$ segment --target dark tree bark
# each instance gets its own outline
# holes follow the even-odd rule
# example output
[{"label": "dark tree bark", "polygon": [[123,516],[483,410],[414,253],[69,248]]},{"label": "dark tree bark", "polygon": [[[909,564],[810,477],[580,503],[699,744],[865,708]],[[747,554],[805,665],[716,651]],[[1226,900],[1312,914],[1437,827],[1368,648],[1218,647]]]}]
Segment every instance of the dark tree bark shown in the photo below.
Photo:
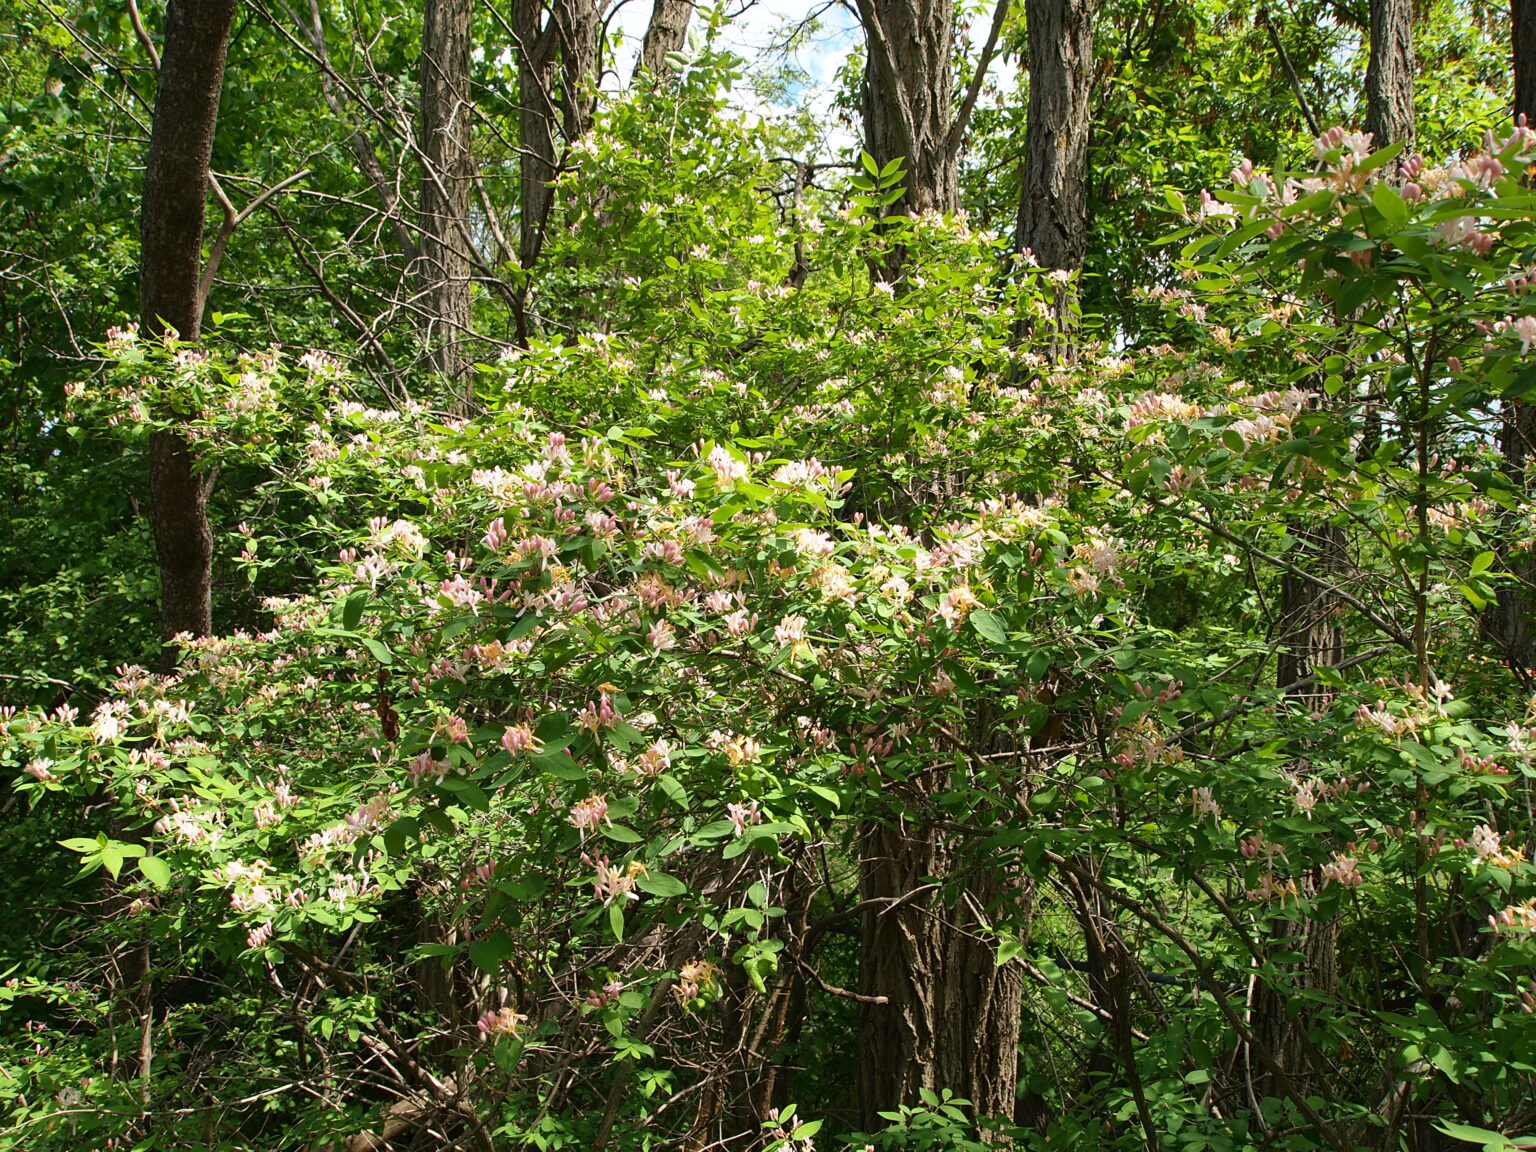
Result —
[{"label": "dark tree bark", "polygon": [[472,188],[470,65],[472,0],[427,0],[424,14],[420,80],[422,180],[419,275],[423,286],[431,369],[448,380],[468,401],[472,386],[472,326],[470,205]]},{"label": "dark tree bark", "polygon": [[1040,267],[1072,271],[1082,268],[1087,246],[1087,203],[1086,182],[1093,74],[1093,24],[1097,0],[1026,0],[1030,76],[1024,163],[1017,227],[1017,246],[1029,249]]},{"label": "dark tree bark", "polygon": [[[942,832],[933,797],[945,787],[952,766],[943,763],[886,787],[893,803],[887,819],[866,821],[860,836],[860,895],[866,906],[861,919],[859,987],[859,1101],[863,1126],[872,1130],[885,1125],[877,1113],[916,1102],[919,1089],[949,1090],[972,1102],[978,1115],[1008,1118],[1014,1116],[1023,973],[1015,966],[997,966],[995,936],[983,926],[1027,921],[1032,887],[991,859],[975,859],[973,845],[964,834]],[[1001,752],[1014,747],[984,708],[969,723],[975,747]],[[952,895],[940,898],[946,884]]]},{"label": "dark tree bark", "polygon": [[[200,286],[204,209],[228,41],[239,0],[172,0],[167,9],[141,212],[140,312],[142,329],[153,337],[172,327],[187,342],[199,339],[203,302]],[[155,433],[150,444],[151,503],[161,584],[162,639],[169,643],[177,634],[207,635],[211,630],[212,536],[206,506],[217,473],[211,468],[200,468],[189,443],[173,431]],[[169,648],[164,660],[175,662]]]},{"label": "dark tree bark", "polygon": [[951,57],[954,45],[954,0],[858,0],[858,10],[866,38],[866,70],[863,95],[865,148],[880,165],[902,157],[908,172],[905,195],[891,210],[908,213],[951,212],[959,207],[956,150],[951,140],[953,108]]},{"label": "dark tree bark", "polygon": [[[1325,1000],[1337,995],[1339,975],[1338,945],[1342,918],[1336,915],[1328,918],[1307,918],[1300,927],[1299,936],[1280,934],[1273,941],[1274,952],[1298,952],[1303,958],[1297,965],[1273,964],[1275,973],[1266,980],[1255,977],[1250,997],[1249,1022],[1255,1044],[1262,1046],[1292,1089],[1308,1095],[1325,1094],[1330,1068],[1308,1036],[1326,1014]],[[1249,1052],[1248,1071],[1257,1097],[1282,1097],[1286,1091],[1277,1074]],[[1316,895],[1315,881],[1305,881],[1308,898]]]},{"label": "dark tree bark", "polygon": [[553,0],[546,13],[545,0],[515,0],[512,10],[512,24],[518,46],[520,119],[520,222],[518,257],[523,274],[515,294],[519,337],[526,342],[528,335],[526,305],[532,274],[542,252],[553,203],[553,182],[560,172],[560,140],[576,140],[592,126],[593,105],[590,90],[596,71],[602,28],[600,11],[593,0]]},{"label": "dark tree bark", "polygon": [[1370,55],[1366,78],[1367,115],[1364,129],[1374,134],[1374,147],[1378,149],[1405,141],[1404,155],[1412,152],[1415,139],[1413,88],[1416,67],[1412,39],[1413,0],[1370,0]]},{"label": "dark tree bark", "polygon": [[[976,929],[1003,906],[1022,903],[1023,888],[987,867],[967,870],[965,839],[942,832],[933,799],[952,767],[942,762],[888,788],[895,805],[885,819],[869,819],[861,831],[860,889],[866,907],[860,924],[859,1101],[864,1126],[876,1130],[886,1124],[877,1113],[916,1102],[919,1088],[948,1089],[971,1101],[981,1115],[1011,1116],[1014,1110],[1022,986],[1020,973],[996,965],[992,938]],[[867,43],[863,109],[866,151],[882,166],[899,158],[905,162],[904,196],[886,211],[905,214],[950,213],[959,209],[958,150],[1008,6],[1000,0],[977,73],[956,114],[953,90],[954,0],[857,0]],[[971,718],[978,748],[993,738],[994,729],[979,712]],[[896,281],[906,253],[892,250],[879,274]],[[930,880],[960,891],[946,903]],[[1011,921],[1018,908],[1009,907],[1003,916]],[[944,490],[948,477],[934,483]]]},{"label": "dark tree bark", "polygon": [[671,73],[671,67],[665,62],[668,54],[681,51],[686,43],[688,25],[694,9],[693,0],[654,0],[651,19],[648,26],[631,84],[647,83],[656,84]]},{"label": "dark tree bark", "polygon": [[[1277,656],[1276,686],[1283,688],[1309,676],[1317,668],[1339,663],[1344,657],[1344,639],[1338,598],[1299,572],[1284,573],[1281,586],[1280,649]],[[1293,521],[1291,531],[1299,538],[1295,553],[1296,565],[1319,579],[1341,580],[1347,565],[1346,535],[1335,525],[1309,526]],[[1326,686],[1316,685],[1292,692],[1293,698],[1315,707],[1332,697],[1332,692]]]},{"label": "dark tree bark", "polygon": [[[1536,552],[1503,555],[1503,566],[1512,574],[1512,582],[1498,588],[1496,600],[1485,616],[1484,627],[1511,667],[1527,674],[1536,673]],[[1512,0],[1512,22],[1511,35],[1514,89],[1513,112],[1516,118],[1524,116],[1527,124],[1536,124],[1536,0]],[[1525,473],[1536,452],[1536,407],[1528,401],[1505,401],[1501,405],[1500,446],[1506,471],[1518,489],[1530,492]]]},{"label": "dark tree bark", "polygon": [[1536,0],[1511,0],[1512,36],[1512,55],[1514,86],[1513,112],[1516,117],[1524,115],[1528,124],[1536,124]]}]

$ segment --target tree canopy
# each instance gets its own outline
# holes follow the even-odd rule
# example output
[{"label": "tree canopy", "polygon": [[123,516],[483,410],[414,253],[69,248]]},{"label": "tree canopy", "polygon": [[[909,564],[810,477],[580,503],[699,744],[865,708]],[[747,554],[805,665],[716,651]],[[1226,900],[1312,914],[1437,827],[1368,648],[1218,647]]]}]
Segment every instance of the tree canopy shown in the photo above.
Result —
[{"label": "tree canopy", "polygon": [[9,530],[0,540],[0,855],[0,1150],[50,1149],[667,1149],[1408,1150],[1536,1147],[1536,502],[1536,107],[1530,5],[1114,0],[856,0],[857,43],[821,93],[791,62],[820,41],[832,9],[792,8],[752,58],[727,48],[760,13],[661,0],[644,12],[591,0],[0,1],[0,372]]}]

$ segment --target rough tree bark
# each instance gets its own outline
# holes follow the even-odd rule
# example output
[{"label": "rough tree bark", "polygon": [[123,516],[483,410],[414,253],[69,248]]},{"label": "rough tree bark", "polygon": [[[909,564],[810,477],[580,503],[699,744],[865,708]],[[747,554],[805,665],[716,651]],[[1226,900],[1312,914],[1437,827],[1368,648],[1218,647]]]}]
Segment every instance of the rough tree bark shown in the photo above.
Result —
[{"label": "rough tree bark", "polygon": [[681,51],[686,43],[688,25],[694,9],[693,0],[654,0],[651,18],[644,38],[631,83],[637,85],[643,83],[657,84],[672,72],[666,61],[668,54]]},{"label": "rough tree bark", "polygon": [[1003,894],[1004,880],[983,871],[967,876],[955,907],[947,907],[927,879],[951,876],[957,864],[955,849],[921,813],[925,799],[942,784],[935,773],[892,789],[904,815],[886,823],[869,822],[861,835],[860,895],[869,905],[861,916],[859,992],[859,1099],[863,1126],[876,1131],[886,1123],[877,1114],[917,1101],[918,1089],[949,1089],[972,1102],[979,1115],[1011,1117],[1014,1112],[1022,982],[1014,966],[997,967],[992,939],[977,932],[987,905]]},{"label": "rough tree bark", "polygon": [[[1055,271],[1079,272],[1087,251],[1087,169],[1093,78],[1093,26],[1098,0],[1026,0],[1030,77],[1024,159],[1021,170],[1015,246],[1022,265],[1028,257],[1041,267]],[[1050,325],[1050,356],[1056,361],[1070,355],[1068,336],[1074,315],[1072,285],[1063,282],[1056,284]],[[1028,323],[1022,315],[1016,326],[1016,339],[1022,339]]]},{"label": "rough tree bark", "polygon": [[1030,77],[1024,163],[1017,227],[1019,248],[1029,248],[1040,267],[1073,271],[1082,268],[1087,246],[1087,204],[1086,181],[1093,75],[1093,24],[1097,0],[1026,0]]},{"label": "rough tree bark", "polygon": [[[997,968],[992,937],[976,930],[1002,904],[1019,904],[1023,894],[1016,883],[984,866],[967,872],[965,837],[942,832],[932,799],[951,771],[950,763],[939,763],[887,787],[894,804],[885,819],[869,819],[861,831],[860,889],[866,906],[861,919],[859,1102],[864,1126],[875,1130],[885,1125],[877,1113],[916,1102],[919,1088],[948,1089],[970,1100],[981,1115],[1011,1116],[1014,1110],[1022,982],[1013,967]],[[951,213],[959,208],[958,152],[1008,6],[1000,0],[972,83],[956,112],[951,61],[955,45],[954,0],[857,0],[867,45],[863,108],[866,151],[882,166],[898,157],[905,161],[905,193],[888,213]],[[972,717],[973,744],[981,748],[992,736],[992,728],[979,713]],[[961,873],[957,898],[943,901],[928,880],[955,881]],[[880,274],[897,280],[906,254],[896,250]]]},{"label": "rough tree bark", "polygon": [[[1511,667],[1528,675],[1536,672],[1536,554],[1529,551],[1503,557],[1503,563],[1515,580],[1498,588],[1496,601],[1485,617],[1484,627]],[[1524,116],[1528,124],[1536,124],[1536,0],[1512,0],[1512,21],[1511,34],[1514,90],[1513,111],[1516,118]],[[1536,406],[1527,401],[1503,401],[1501,407],[1500,446],[1505,468],[1516,487],[1529,492],[1526,470],[1536,455]]]},{"label": "rough tree bark", "polygon": [[473,0],[427,0],[424,12],[420,84],[422,180],[421,193],[419,275],[422,282],[431,369],[452,383],[468,403],[472,389],[472,304],[470,208],[472,189],[470,62]]},{"label": "rough tree bark", "polygon": [[553,182],[561,170],[559,141],[576,139],[590,128],[593,112],[591,84],[596,72],[602,27],[600,10],[593,0],[553,0],[546,11],[545,0],[514,0],[511,19],[518,50],[520,119],[520,201],[518,259],[522,274],[515,295],[519,338],[526,343],[529,333],[526,309],[532,274],[542,252],[553,202]]},{"label": "rough tree bark", "polygon": [[[1298,572],[1287,572],[1282,576],[1280,621],[1281,639],[1276,668],[1276,686],[1284,688],[1310,675],[1316,668],[1340,663],[1344,656],[1344,637],[1338,609],[1342,606],[1337,598]],[[1294,521],[1290,528],[1297,537],[1298,564],[1318,578],[1341,578],[1347,566],[1346,538],[1341,528],[1333,525],[1309,526]],[[1292,698],[1315,708],[1333,696],[1326,685],[1314,685],[1292,692]]]},{"label": "rough tree bark", "polygon": [[1513,116],[1526,116],[1528,124],[1536,124],[1536,0],[1511,0],[1511,33],[1514,93]]},{"label": "rough tree bark", "polygon": [[[141,327],[151,337],[173,328],[183,340],[196,341],[200,334],[203,218],[227,47],[238,0],[172,0],[167,9],[141,212],[140,303]],[[211,572],[213,545],[206,507],[217,472],[200,465],[187,441],[172,431],[156,432],[150,442],[150,483],[152,514],[161,582],[162,639],[168,644],[177,634],[207,635],[211,630]],[[173,665],[175,653],[167,646],[163,660]]]},{"label": "rough tree bark", "polygon": [[[202,287],[202,234],[212,152],[228,44],[238,0],[172,0],[167,7],[141,208],[140,323],[146,336],[156,337],[173,328],[183,341],[197,341],[204,302]],[[213,467],[201,467],[189,442],[171,430],[153,433],[149,446],[151,510],[161,584],[162,669],[172,671],[176,658],[171,642],[179,634],[205,635],[211,632],[211,577],[213,546],[206,505],[217,475]],[[153,1061],[152,965],[148,942],[135,946],[119,963],[140,1020],[138,1071],[147,1100]],[[126,902],[122,889],[115,887],[109,901],[120,906]]]},{"label": "rough tree bark", "polygon": [[1413,0],[1370,0],[1370,55],[1366,78],[1367,115],[1364,129],[1374,134],[1374,147],[1379,149],[1405,141],[1404,156],[1412,152],[1415,139],[1415,119],[1413,97],[1415,62],[1412,38]]},{"label": "rough tree bark", "polygon": [[953,106],[951,57],[954,45],[954,0],[858,0],[858,11],[866,36],[866,68],[863,95],[865,148],[882,166],[894,158],[904,158],[907,171],[906,194],[891,210],[913,214],[954,211],[959,203],[956,151],[951,142]]}]

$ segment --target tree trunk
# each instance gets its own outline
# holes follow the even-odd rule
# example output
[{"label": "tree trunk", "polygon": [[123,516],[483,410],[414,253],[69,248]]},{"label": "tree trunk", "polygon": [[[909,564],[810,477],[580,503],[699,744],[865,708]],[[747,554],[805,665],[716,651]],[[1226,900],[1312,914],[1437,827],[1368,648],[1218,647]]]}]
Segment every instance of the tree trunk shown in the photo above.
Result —
[{"label": "tree trunk", "polygon": [[[861,925],[859,992],[866,998],[884,998],[885,1003],[861,1002],[858,1010],[859,1038],[858,1092],[863,1128],[875,1132],[887,1123],[877,1114],[917,1100],[919,1088],[935,1088],[937,1070],[934,1055],[943,951],[941,925],[931,893],[911,897],[931,876],[943,876],[946,863],[936,829],[922,825],[869,823],[862,833],[859,892],[863,901],[882,901],[863,911]],[[931,790],[915,780],[897,794],[900,811],[919,819],[913,793]]]},{"label": "tree trunk", "polygon": [[858,11],[866,36],[866,70],[863,93],[863,117],[867,152],[882,165],[902,157],[907,171],[905,195],[889,210],[902,213],[953,212],[960,206],[956,154],[951,146],[954,20],[954,0],[858,0]]},{"label": "tree trunk", "polygon": [[1514,86],[1513,114],[1517,117],[1524,115],[1528,124],[1536,124],[1536,0],[1511,0],[1512,34],[1512,55]]},{"label": "tree trunk", "polygon": [[591,128],[595,109],[594,96],[590,89],[596,74],[602,27],[601,13],[594,0],[555,0],[551,13],[560,47],[561,98],[560,107],[564,135],[567,142],[578,140]]},{"label": "tree trunk", "polygon": [[[156,336],[171,327],[186,342],[200,337],[203,216],[227,47],[238,0],[172,0],[167,9],[149,151],[146,162],[141,218],[140,316],[145,335]],[[189,443],[172,431],[154,433],[150,446],[151,504],[161,584],[162,639],[169,643],[177,634],[207,635],[211,630],[212,536],[207,517],[207,501],[217,473],[211,468],[200,468]],[[162,660],[172,665],[175,658],[168,647]]]},{"label": "tree trunk", "polygon": [[[1316,668],[1340,663],[1344,654],[1344,638],[1339,616],[1340,603],[1335,595],[1297,572],[1286,572],[1281,579],[1281,646],[1277,656],[1276,686],[1283,688],[1309,676]],[[1347,564],[1346,538],[1343,530],[1333,524],[1310,527],[1294,522],[1289,527],[1299,540],[1293,552],[1297,566],[1319,579],[1341,580]],[[1332,692],[1325,686],[1315,685],[1293,691],[1290,697],[1315,707],[1332,697]]]},{"label": "tree trunk", "polygon": [[985,868],[965,877],[954,908],[947,908],[934,889],[922,891],[928,882],[954,878],[959,854],[923,814],[933,793],[943,787],[943,767],[890,789],[896,804],[893,823],[867,822],[861,836],[860,897],[871,904],[861,916],[859,991],[867,999],[859,1004],[859,1100],[863,1127],[874,1131],[886,1125],[878,1113],[916,1102],[919,1089],[950,1090],[973,1103],[977,1115],[1009,1118],[1014,1112],[1023,974],[1014,966],[997,967],[992,939],[976,930],[996,912],[996,903],[1018,903],[1023,895],[1017,884]]},{"label": "tree trunk", "polygon": [[[1029,256],[1036,265],[1053,271],[1076,272],[1082,268],[1087,250],[1087,198],[1086,183],[1093,75],[1093,29],[1097,0],[1026,0],[1029,53],[1029,97],[1015,246],[1021,257]],[[1069,282],[1053,280],[1052,318],[1045,323],[1050,329],[1049,354],[1054,362],[1068,357],[1075,291]],[[1021,314],[1016,324],[1015,339],[1022,340],[1029,324]]]},{"label": "tree trunk", "polygon": [[665,58],[671,53],[680,52],[686,43],[688,25],[694,9],[693,0],[654,0],[651,19],[647,29],[631,83],[637,85],[642,83],[657,84],[672,72]]},{"label": "tree trunk", "polygon": [[[185,341],[198,341],[204,300],[201,289],[204,208],[228,43],[238,0],[172,0],[167,7],[141,209],[140,324],[146,336],[159,336],[171,328]],[[172,671],[176,655],[169,642],[182,633],[203,637],[211,632],[211,573],[213,545],[206,508],[217,470],[199,467],[189,442],[172,431],[159,431],[150,440],[151,511],[161,585],[162,670]],[[147,1105],[153,1077],[153,1003],[151,958],[147,941],[134,948],[126,965],[140,1027],[138,1071]],[[119,907],[125,902],[121,887],[114,885],[110,900]]]},{"label": "tree trunk", "polygon": [[595,77],[602,30],[600,10],[593,0],[554,0],[546,17],[543,0],[514,0],[511,22],[518,46],[520,122],[520,206],[519,263],[523,273],[516,291],[519,338],[525,342],[529,336],[526,311],[531,275],[542,253],[553,202],[553,183],[560,170],[557,126],[567,141],[583,135],[591,126],[593,105],[590,88]]},{"label": "tree trunk", "polygon": [[[1511,667],[1528,674],[1536,671],[1536,553],[1528,551],[1510,555],[1505,549],[1502,560],[1514,581],[1497,589],[1496,600],[1485,616],[1485,628]],[[1513,112],[1517,119],[1523,115],[1528,123],[1536,123],[1536,0],[1512,0],[1512,53],[1514,80]],[[1536,456],[1536,407],[1527,401],[1501,401],[1502,426],[1499,440],[1505,467],[1517,489],[1529,493],[1530,487],[1525,475],[1529,462]]]},{"label": "tree trunk", "polygon": [[1367,115],[1364,129],[1374,134],[1374,147],[1378,149],[1405,141],[1404,155],[1412,152],[1415,139],[1415,121],[1413,95],[1415,62],[1412,39],[1412,0],[1370,0],[1370,55],[1366,78]]},{"label": "tree trunk", "polygon": [[1093,74],[1093,23],[1097,0],[1026,0],[1029,51],[1029,94],[1024,163],[1017,230],[1019,247],[1029,249],[1039,266],[1060,271],[1081,269],[1087,249],[1087,205],[1086,182]]},{"label": "tree trunk", "polygon": [[423,286],[431,370],[448,380],[467,405],[472,398],[472,339],[470,203],[472,188],[470,65],[472,0],[428,0],[424,11],[420,85],[422,162],[420,275]]},{"label": "tree trunk", "polygon": [[[1292,926],[1274,940],[1274,951],[1297,951],[1304,959],[1297,965],[1275,965],[1278,971],[1271,984],[1255,976],[1250,995],[1248,1020],[1255,1044],[1262,1046],[1293,1088],[1308,1096],[1324,1094],[1329,1071],[1309,1035],[1327,1012],[1325,1001],[1338,994],[1340,916],[1306,919],[1300,926],[1300,938],[1288,934]],[[1255,1099],[1284,1096],[1286,1090],[1262,1061],[1248,1053],[1247,1070]],[[1310,898],[1316,895],[1315,880],[1306,880],[1304,889]]]}]

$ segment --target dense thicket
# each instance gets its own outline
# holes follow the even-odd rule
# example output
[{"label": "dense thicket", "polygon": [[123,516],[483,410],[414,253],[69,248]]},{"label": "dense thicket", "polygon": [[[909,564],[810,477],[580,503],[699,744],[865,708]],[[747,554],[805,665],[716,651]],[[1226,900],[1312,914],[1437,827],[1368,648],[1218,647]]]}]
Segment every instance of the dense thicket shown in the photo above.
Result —
[{"label": "dense thicket", "polygon": [[[794,105],[791,65],[725,52],[732,11],[656,0],[625,50],[609,8],[583,0],[0,4],[0,352],[9,533],[0,538],[0,818],[6,822],[0,963],[0,1148],[395,1149],[1411,1149],[1524,1147],[1536,1121],[1536,887],[1532,864],[1536,256],[1529,6],[1031,0],[988,7],[864,0],[831,113]],[[769,114],[738,112],[751,83],[781,100]],[[815,40],[811,9],[785,42]]]}]

